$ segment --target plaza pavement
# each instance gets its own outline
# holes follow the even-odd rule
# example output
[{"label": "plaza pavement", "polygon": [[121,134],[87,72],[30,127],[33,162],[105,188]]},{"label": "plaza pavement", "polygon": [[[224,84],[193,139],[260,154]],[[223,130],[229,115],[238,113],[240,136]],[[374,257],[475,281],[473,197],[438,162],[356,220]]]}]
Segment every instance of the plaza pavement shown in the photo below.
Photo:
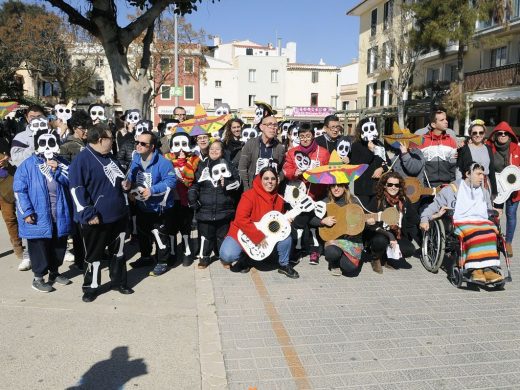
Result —
[{"label": "plaza pavement", "polygon": [[[477,389],[520,388],[520,306],[518,277],[520,268],[513,259],[513,283],[506,285],[505,291],[459,290],[450,284],[442,271],[435,275],[424,270],[417,258],[410,259],[411,268],[375,274],[366,265],[357,278],[330,276],[323,258],[317,267],[303,262],[296,267],[301,279],[292,280],[276,272],[276,267],[265,264],[245,275],[231,273],[216,262],[206,270],[178,267],[158,278],[146,277],[147,270],[129,270],[129,283],[137,291],[129,297],[110,291],[89,304],[81,303],[81,276],[68,272],[74,284],[60,287],[51,294],[38,293],[30,288],[32,273],[16,271],[18,262],[12,254],[5,254],[9,247],[4,224],[0,221],[0,362],[2,376],[0,389],[258,389]],[[106,269],[101,277],[108,282]],[[520,245],[515,244],[515,251],[520,254]]]}]

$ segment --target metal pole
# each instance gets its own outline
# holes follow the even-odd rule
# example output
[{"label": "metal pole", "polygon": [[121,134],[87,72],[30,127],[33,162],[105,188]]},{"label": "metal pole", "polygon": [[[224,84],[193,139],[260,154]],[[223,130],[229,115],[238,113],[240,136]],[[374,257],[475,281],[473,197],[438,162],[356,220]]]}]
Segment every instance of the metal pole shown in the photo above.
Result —
[{"label": "metal pole", "polygon": [[[174,15],[174,80],[175,88],[179,87],[178,86],[178,16],[176,12]],[[175,96],[175,106],[179,106],[179,98],[176,93]]]}]

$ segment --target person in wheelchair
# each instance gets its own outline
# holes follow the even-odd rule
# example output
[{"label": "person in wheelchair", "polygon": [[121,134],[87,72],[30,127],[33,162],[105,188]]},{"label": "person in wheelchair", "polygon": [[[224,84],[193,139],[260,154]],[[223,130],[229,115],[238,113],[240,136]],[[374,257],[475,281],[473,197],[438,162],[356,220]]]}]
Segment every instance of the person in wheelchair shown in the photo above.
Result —
[{"label": "person in wheelchair", "polygon": [[503,280],[503,276],[496,272],[500,266],[500,262],[497,247],[498,228],[489,218],[488,210],[492,210],[492,205],[489,192],[483,188],[484,176],[484,167],[478,163],[472,162],[463,168],[463,178],[443,188],[437,195],[434,200],[421,214],[421,221],[420,226],[422,230],[427,231],[431,220],[439,218],[445,214],[447,210],[453,210],[453,220],[454,232],[462,241],[463,252],[462,254],[464,270],[471,272],[470,281],[482,283],[496,283]]}]

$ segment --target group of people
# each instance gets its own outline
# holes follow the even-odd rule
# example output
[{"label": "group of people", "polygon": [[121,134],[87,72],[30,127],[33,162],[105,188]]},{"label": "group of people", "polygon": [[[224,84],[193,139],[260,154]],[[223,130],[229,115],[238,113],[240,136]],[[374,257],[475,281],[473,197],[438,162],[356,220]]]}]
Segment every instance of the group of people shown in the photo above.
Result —
[{"label": "group of people", "polygon": [[[374,122],[367,118],[358,123],[354,134],[344,136],[339,118],[333,114],[325,118],[320,136],[306,123],[291,123],[286,131],[282,130],[270,105],[259,102],[253,126],[247,126],[238,118],[231,118],[218,133],[188,132],[182,127],[187,114],[183,107],[175,108],[174,119],[165,120],[156,130],[150,121],[141,118],[138,110],[127,110],[123,116],[124,125],[117,131],[107,125],[103,107],[95,104],[88,111],[78,110],[57,122],[68,131],[53,130],[42,106],[30,106],[25,116],[26,128],[12,139],[0,138],[0,206],[15,253],[22,261],[19,270],[33,270],[32,287],[41,292],[52,292],[55,284],[67,285],[71,282],[59,272],[67,251],[67,240],[71,238],[75,266],[84,272],[82,301],[91,302],[100,294],[101,268],[108,262],[111,287],[123,294],[134,293],[127,283],[127,269],[124,247],[128,237],[139,244],[140,257],[130,267],[150,267],[150,276],[160,276],[178,261],[187,267],[198,257],[198,268],[206,268],[216,259],[233,272],[248,273],[255,253],[277,258],[279,272],[290,278],[300,277],[294,267],[308,254],[310,264],[317,265],[323,255],[332,275],[357,275],[364,263],[369,262],[376,273],[398,268],[402,261],[416,253],[414,243],[421,244],[421,230],[428,230],[430,221],[452,208],[457,233],[467,241],[466,266],[475,281],[492,283],[502,279],[498,254],[490,243],[497,229],[488,221],[487,210],[494,208],[501,212],[501,205],[492,203],[498,192],[496,175],[510,165],[520,166],[517,137],[509,125],[502,121],[489,133],[483,121],[474,120],[469,129],[470,138],[460,142],[448,128],[446,113],[441,110],[433,111],[428,127],[415,132],[423,138],[421,143],[398,142],[384,145]],[[435,197],[425,196],[413,204],[405,193],[405,178],[416,177],[426,187],[445,186]],[[515,191],[505,202],[507,252],[511,257],[519,193]],[[370,214],[360,231],[343,230],[346,208],[354,206]],[[291,233],[276,241],[270,235],[288,225]],[[387,209],[395,209],[397,218],[388,221],[380,217]],[[191,237],[194,220],[198,234],[195,246]],[[272,218],[265,229],[261,223],[265,218]],[[480,240],[474,245],[475,233]]]}]

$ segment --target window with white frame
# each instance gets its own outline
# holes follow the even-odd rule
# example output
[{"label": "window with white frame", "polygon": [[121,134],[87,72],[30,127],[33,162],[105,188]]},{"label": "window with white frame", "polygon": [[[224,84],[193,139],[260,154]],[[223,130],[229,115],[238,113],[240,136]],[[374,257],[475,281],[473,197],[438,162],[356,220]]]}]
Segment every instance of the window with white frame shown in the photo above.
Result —
[{"label": "window with white frame", "polygon": [[393,3],[393,0],[388,0],[390,1],[385,2],[383,12],[383,27],[385,31],[390,25],[392,20]]},{"label": "window with white frame", "polygon": [[161,99],[163,100],[167,100],[171,99],[171,89],[170,85],[162,85],[161,88]]},{"label": "window with white frame", "polygon": [[214,98],[214,103],[213,107],[215,108],[221,105],[223,101],[221,98],[216,98],[215,100]]},{"label": "window with white frame", "polygon": [[392,86],[392,80],[385,80],[381,82],[380,106],[388,106],[392,105],[393,101]]},{"label": "window with white frame", "polygon": [[377,8],[375,8],[371,13],[371,37],[373,37],[376,35],[377,29]]},{"label": "window with white frame", "polygon": [[270,103],[272,107],[278,107],[278,96],[276,95],[271,95],[270,98]]},{"label": "window with white frame", "polygon": [[271,70],[271,82],[273,83],[277,83],[278,81],[278,70],[273,70],[275,69]]},{"label": "window with white frame", "polygon": [[490,67],[492,67],[490,68],[503,66],[507,64],[507,46],[503,46],[503,47],[496,48],[491,50],[491,60]]},{"label": "window with white frame", "polygon": [[105,93],[105,85],[104,80],[100,79],[97,79],[95,83],[96,94],[99,95],[104,95]]},{"label": "window with white frame", "polygon": [[427,77],[426,79],[427,83],[435,83],[439,81],[440,75],[440,69],[438,68],[428,68],[427,71]]},{"label": "window with white frame", "polygon": [[104,65],[104,59],[99,57],[97,57],[96,60],[96,66],[99,67],[103,67]]},{"label": "window with white frame", "polygon": [[382,60],[384,68],[388,69],[394,65],[394,58],[392,50],[391,43],[389,42],[384,42],[382,48]]},{"label": "window with white frame", "polygon": [[222,84],[221,80],[215,80],[215,88],[219,88],[223,85]]},{"label": "window with white frame", "polygon": [[377,103],[377,94],[376,96],[377,83],[371,83],[366,86],[366,104],[367,108],[375,107]]},{"label": "window with white frame", "polygon": [[378,49],[376,45],[375,47],[368,49],[367,54],[367,74],[370,74],[375,72],[377,68],[378,64]]},{"label": "window with white frame", "polygon": [[256,82],[256,69],[249,69],[248,76],[248,81],[251,82]]},{"label": "window with white frame", "polygon": [[184,99],[187,100],[194,100],[194,86],[192,85],[186,85],[188,86],[184,86]]},{"label": "window with white frame", "polygon": [[250,107],[254,106],[254,101],[256,100],[256,96],[254,95],[249,95],[248,98],[248,106]]},{"label": "window with white frame", "polygon": [[313,107],[317,107],[318,105],[318,93],[311,93],[311,99],[310,106]]},{"label": "window with white frame", "polygon": [[311,79],[312,83],[318,83],[319,79],[319,75],[318,71],[312,71]]}]

